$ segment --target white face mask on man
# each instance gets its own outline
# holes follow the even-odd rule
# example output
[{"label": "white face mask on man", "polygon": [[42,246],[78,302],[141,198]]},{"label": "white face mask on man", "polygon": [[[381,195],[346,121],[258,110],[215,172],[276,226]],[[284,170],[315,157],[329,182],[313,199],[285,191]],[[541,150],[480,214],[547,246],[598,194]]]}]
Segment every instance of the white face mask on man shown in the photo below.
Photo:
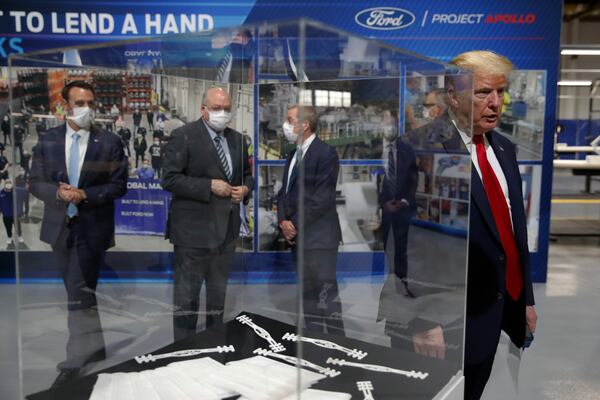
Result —
[{"label": "white face mask on man", "polygon": [[231,113],[224,110],[218,111],[208,111],[209,117],[208,123],[214,130],[218,131],[222,131],[228,125],[231,120]]},{"label": "white face mask on man", "polygon": [[73,110],[73,115],[68,116],[67,118],[75,123],[78,127],[82,129],[89,130],[94,122],[95,114],[94,110],[89,107],[74,107]]},{"label": "white face mask on man", "polygon": [[298,138],[298,134],[294,132],[294,126],[290,124],[286,121],[282,126],[284,135],[287,140],[291,143],[296,143],[296,142]]},{"label": "white face mask on man", "polygon": [[397,139],[398,135],[397,131],[395,126],[390,125],[386,125],[382,128],[384,137],[387,141],[391,142]]}]

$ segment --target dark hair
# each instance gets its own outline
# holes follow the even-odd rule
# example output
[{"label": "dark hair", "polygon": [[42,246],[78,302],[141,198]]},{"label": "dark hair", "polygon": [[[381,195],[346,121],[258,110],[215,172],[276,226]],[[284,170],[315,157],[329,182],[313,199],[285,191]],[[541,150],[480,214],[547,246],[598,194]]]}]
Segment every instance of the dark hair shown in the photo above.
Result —
[{"label": "dark hair", "polygon": [[96,95],[95,90],[93,86],[89,83],[85,81],[81,80],[76,80],[71,82],[64,86],[61,92],[61,94],[64,100],[68,102],[69,100],[69,93],[72,88],[80,88],[86,90],[88,90],[92,92],[95,99]]}]

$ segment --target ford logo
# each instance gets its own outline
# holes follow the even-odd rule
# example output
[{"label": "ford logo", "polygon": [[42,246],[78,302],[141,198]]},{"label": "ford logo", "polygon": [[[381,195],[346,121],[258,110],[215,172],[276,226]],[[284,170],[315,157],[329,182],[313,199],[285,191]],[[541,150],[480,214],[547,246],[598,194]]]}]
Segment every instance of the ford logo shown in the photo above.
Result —
[{"label": "ford logo", "polygon": [[366,28],[380,30],[393,30],[405,28],[414,23],[415,19],[415,15],[408,11],[403,9],[391,7],[376,7],[363,10],[356,14],[355,19],[356,23]]}]

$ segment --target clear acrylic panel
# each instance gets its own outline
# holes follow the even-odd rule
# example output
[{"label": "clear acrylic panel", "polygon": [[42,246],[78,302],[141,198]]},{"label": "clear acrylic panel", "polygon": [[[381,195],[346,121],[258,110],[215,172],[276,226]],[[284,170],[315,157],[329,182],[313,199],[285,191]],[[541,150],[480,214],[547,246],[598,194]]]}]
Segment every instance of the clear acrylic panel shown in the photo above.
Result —
[{"label": "clear acrylic panel", "polygon": [[[23,150],[14,150],[15,199],[22,230],[16,237],[22,395],[33,399],[80,398],[126,392],[131,396],[200,396],[280,399],[320,394],[314,390],[342,392],[358,399],[372,389],[378,398],[434,398],[450,393],[461,380],[470,179],[470,161],[455,127],[469,135],[471,76],[441,63],[307,20],[303,20],[39,52],[10,58],[12,138],[23,137]],[[73,161],[70,110],[60,93],[65,84],[78,79],[93,84],[96,115],[82,159],[80,180],[71,183]],[[75,217],[69,213],[69,192],[84,189]],[[449,95],[463,103],[454,113],[447,111]],[[68,383],[51,386],[59,373]]]}]

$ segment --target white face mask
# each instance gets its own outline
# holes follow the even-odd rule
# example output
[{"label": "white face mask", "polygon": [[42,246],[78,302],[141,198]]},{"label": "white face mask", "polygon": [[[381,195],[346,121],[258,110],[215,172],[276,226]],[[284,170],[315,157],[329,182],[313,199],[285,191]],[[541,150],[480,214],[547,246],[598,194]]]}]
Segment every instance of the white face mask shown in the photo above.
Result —
[{"label": "white face mask", "polygon": [[13,186],[11,183],[7,183],[6,185],[5,183],[5,188],[7,191],[12,190]]},{"label": "white face mask", "polygon": [[82,129],[89,130],[94,122],[95,114],[91,108],[87,107],[74,107],[73,110],[73,115],[66,117],[75,123],[78,127]]},{"label": "white face mask", "polygon": [[388,141],[392,141],[396,139],[397,139],[397,133],[395,127],[390,125],[385,125],[383,128],[383,134],[384,138]]},{"label": "white face mask", "polygon": [[231,119],[231,113],[224,110],[218,111],[208,111],[209,115],[209,120],[208,122],[211,127],[217,131],[222,131],[227,126]]},{"label": "white face mask", "polygon": [[290,124],[286,121],[283,125],[283,132],[285,137],[290,143],[294,143],[296,142],[298,138],[298,134],[294,132],[294,126]]}]

